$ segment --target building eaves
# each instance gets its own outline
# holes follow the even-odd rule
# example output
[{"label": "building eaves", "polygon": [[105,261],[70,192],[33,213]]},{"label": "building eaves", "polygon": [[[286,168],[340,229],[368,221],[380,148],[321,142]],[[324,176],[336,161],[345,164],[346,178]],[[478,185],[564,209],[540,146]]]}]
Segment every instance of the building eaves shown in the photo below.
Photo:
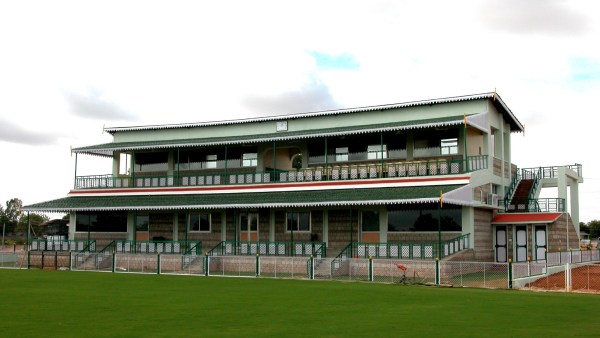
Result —
[{"label": "building eaves", "polygon": [[[237,193],[185,195],[145,195],[68,197],[30,205],[23,207],[26,211],[49,212],[94,211],[159,210],[219,209],[227,208],[306,207],[347,206],[428,203],[438,203],[440,198],[440,193],[444,194],[463,187],[463,185],[448,185],[444,186],[424,186],[362,189],[348,189],[329,191],[325,194],[321,191],[291,191],[256,193]],[[448,204],[465,204],[448,202]]]},{"label": "building eaves", "polygon": [[500,110],[502,114],[508,116],[512,129],[516,131],[523,131],[523,126],[516,118],[498,94],[492,92],[488,93],[424,100],[382,105],[368,106],[353,108],[320,111],[303,113],[282,115],[277,115],[265,117],[218,121],[191,123],[137,126],[119,127],[108,127],[104,129],[108,133],[113,134],[117,132],[145,130],[153,130],[187,128],[237,124],[298,119],[302,118],[345,114],[370,111],[394,109],[427,105],[467,101],[485,99],[492,99],[496,108]]},{"label": "building eaves", "polygon": [[175,148],[179,147],[184,148],[210,146],[229,145],[291,140],[326,137],[379,132],[441,127],[464,124],[464,116],[454,116],[441,118],[412,121],[408,121],[359,126],[319,129],[290,132],[282,132],[265,134],[240,136],[171,140],[163,140],[136,142],[115,142],[76,148],[72,150],[73,152],[104,156],[112,156],[112,152],[117,151],[124,151]]}]

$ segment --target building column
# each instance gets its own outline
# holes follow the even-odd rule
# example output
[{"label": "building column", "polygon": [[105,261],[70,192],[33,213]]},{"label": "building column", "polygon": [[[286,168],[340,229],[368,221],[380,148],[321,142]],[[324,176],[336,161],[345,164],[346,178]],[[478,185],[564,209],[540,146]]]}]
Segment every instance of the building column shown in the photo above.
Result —
[{"label": "building column", "polygon": [[69,228],[68,239],[71,240],[75,240],[76,226],[76,212],[70,212],[69,215]]},{"label": "building column", "polygon": [[269,217],[269,240],[270,242],[274,242],[275,240],[275,209],[271,208],[270,210]]},{"label": "building column", "polygon": [[226,233],[227,230],[226,229],[227,220],[226,215],[227,214],[226,210],[223,210],[221,214],[221,241],[225,241],[227,240]]},{"label": "building column", "polygon": [[173,241],[178,241],[178,223],[179,225],[178,217],[179,215],[177,211],[173,212],[173,237],[172,235]]},{"label": "building column", "polygon": [[474,207],[464,206],[462,208],[462,227],[461,234],[463,235],[470,234],[469,239],[469,247],[474,250],[475,246],[475,236],[474,213]]},{"label": "building column", "polygon": [[323,211],[323,230],[322,239],[326,246],[328,246],[328,231],[329,233],[328,224],[328,210],[326,209],[324,210]]},{"label": "building column", "polygon": [[127,216],[127,239],[130,240],[134,240],[135,238],[135,212],[133,211],[128,211]]}]

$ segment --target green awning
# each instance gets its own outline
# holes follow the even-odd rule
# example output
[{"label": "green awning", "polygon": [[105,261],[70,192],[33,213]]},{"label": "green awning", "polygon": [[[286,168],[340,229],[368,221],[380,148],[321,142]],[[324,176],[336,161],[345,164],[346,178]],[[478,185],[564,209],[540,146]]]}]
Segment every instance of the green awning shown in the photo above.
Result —
[{"label": "green awning", "polygon": [[[164,195],[133,195],[99,196],[73,196],[25,206],[23,209],[27,211],[50,212],[90,211],[131,210],[167,210],[204,209],[286,207],[346,206],[427,203],[435,203],[439,202],[441,191],[445,197],[448,192],[464,190],[464,185],[444,185],[440,186],[371,188],[303,191],[282,191],[272,192],[196,194]],[[444,199],[444,204],[452,204],[465,205],[469,202],[454,198]]]},{"label": "green awning", "polygon": [[114,151],[124,151],[158,149],[213,146],[217,145],[236,144],[243,144],[278,141],[326,137],[368,133],[414,129],[445,127],[455,125],[459,125],[464,123],[464,115],[458,116],[430,119],[417,120],[347,127],[319,129],[262,134],[206,138],[167,140],[163,140],[131,142],[113,142],[104,144],[75,148],[72,151],[76,153],[83,153],[104,156],[112,156]]}]

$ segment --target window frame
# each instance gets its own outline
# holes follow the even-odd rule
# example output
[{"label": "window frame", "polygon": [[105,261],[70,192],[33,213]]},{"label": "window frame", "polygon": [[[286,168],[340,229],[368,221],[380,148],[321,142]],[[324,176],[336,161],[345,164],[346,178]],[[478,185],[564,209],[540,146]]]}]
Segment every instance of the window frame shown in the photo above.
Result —
[{"label": "window frame", "polygon": [[[243,153],[242,156],[242,167],[256,167],[258,164],[258,153]],[[247,155],[254,156],[255,157],[248,157],[247,159]]]},{"label": "window frame", "polygon": [[336,153],[335,154],[335,158],[336,162],[348,162],[349,158],[349,147],[336,147],[335,149]]},{"label": "window frame", "polygon": [[[367,145],[367,158],[368,160],[387,159],[387,145],[385,144],[375,144],[371,145]],[[371,156],[374,155],[374,157]]]},{"label": "window frame", "polygon": [[[189,213],[188,216],[188,232],[193,233],[210,233],[212,230],[212,213],[210,212],[195,212],[193,213]],[[202,215],[204,215],[208,216],[208,230],[202,230],[202,222],[201,224]],[[198,230],[192,229],[192,217],[194,216],[198,216]]]},{"label": "window frame", "polygon": [[[295,211],[291,212],[287,211],[286,214],[285,229],[286,233],[296,232],[305,233],[310,233],[312,230],[312,215],[310,211]],[[299,214],[308,214],[308,230],[301,230],[300,227],[300,220],[302,219]],[[295,229],[291,229],[289,222],[290,218],[289,215],[291,214],[295,214],[296,216],[296,227]]]},{"label": "window frame", "polygon": [[[458,154],[458,138],[448,138],[444,139],[440,139],[440,154],[443,155],[454,155]],[[447,152],[444,151],[447,150]]]},{"label": "window frame", "polygon": [[204,168],[209,169],[216,169],[217,167],[217,165],[218,155],[214,154],[209,154],[211,155],[206,155],[204,164]]}]

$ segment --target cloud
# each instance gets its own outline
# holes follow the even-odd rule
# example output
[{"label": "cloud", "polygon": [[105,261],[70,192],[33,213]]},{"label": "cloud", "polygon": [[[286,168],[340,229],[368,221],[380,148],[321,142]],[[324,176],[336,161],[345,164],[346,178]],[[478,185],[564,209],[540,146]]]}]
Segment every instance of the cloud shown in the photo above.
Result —
[{"label": "cloud", "polygon": [[136,120],[137,118],[134,114],[122,108],[117,104],[111,101],[99,90],[95,88],[89,88],[84,92],[77,92],[69,91],[65,92],[65,97],[72,113],[77,116],[85,118],[105,120],[123,120],[127,121]]},{"label": "cloud", "polygon": [[242,104],[247,107],[256,114],[264,116],[296,113],[325,110],[337,108],[339,105],[332,96],[327,85],[315,76],[312,76],[308,84],[303,85],[299,90],[283,92],[277,95],[269,96],[248,96],[242,99]]},{"label": "cloud", "polygon": [[556,0],[495,0],[493,1],[486,1],[482,8],[482,18],[485,25],[493,29],[516,34],[530,34],[554,36],[558,35],[567,36],[572,36],[579,35],[586,32],[589,27],[589,21],[587,17],[580,13],[565,5],[564,1]]},{"label": "cloud", "polygon": [[24,128],[5,119],[0,119],[0,141],[5,141],[5,142],[29,145],[52,145],[57,143],[58,139],[58,135],[51,133],[44,133],[34,132]]},{"label": "cloud", "polygon": [[334,70],[359,70],[359,63],[353,55],[346,53],[335,55],[314,51],[308,52],[315,60],[316,64],[319,69]]}]

